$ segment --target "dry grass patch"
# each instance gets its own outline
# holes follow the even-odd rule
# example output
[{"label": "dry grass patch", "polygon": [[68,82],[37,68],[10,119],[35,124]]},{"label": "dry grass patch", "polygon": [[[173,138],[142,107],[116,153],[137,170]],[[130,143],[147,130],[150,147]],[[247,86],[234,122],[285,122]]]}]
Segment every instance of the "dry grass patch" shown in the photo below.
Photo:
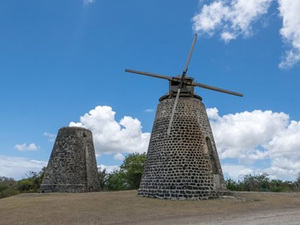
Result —
[{"label": "dry grass patch", "polygon": [[0,224],[15,225],[15,224],[30,225],[40,224],[38,225],[66,224],[70,225],[85,224],[176,224],[198,223],[196,221],[210,221],[212,217],[218,221],[228,217],[240,216],[259,211],[274,210],[284,210],[300,208],[300,193],[267,193],[237,192],[226,198],[201,201],[177,201],[146,198],[140,197],[136,195],[136,191],[122,191],[117,192],[80,193],[74,194],[57,193],[45,194],[23,194],[3,199],[0,199]]}]

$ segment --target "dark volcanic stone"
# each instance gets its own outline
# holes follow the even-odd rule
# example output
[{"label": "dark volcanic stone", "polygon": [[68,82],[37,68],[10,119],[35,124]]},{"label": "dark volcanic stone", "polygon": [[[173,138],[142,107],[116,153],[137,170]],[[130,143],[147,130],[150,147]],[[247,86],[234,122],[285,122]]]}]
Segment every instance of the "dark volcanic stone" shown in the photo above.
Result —
[{"label": "dark volcanic stone", "polygon": [[167,133],[171,114],[175,99],[174,97],[163,96],[157,108],[155,119],[148,149],[147,157],[141,182],[138,194],[145,197],[172,199],[193,199],[191,200],[205,199],[217,197],[224,192],[225,187],[223,175],[212,132],[207,115],[205,107],[200,97],[195,95],[189,96],[180,96],[171,128],[170,136]]},{"label": "dark volcanic stone", "polygon": [[97,167],[92,135],[91,131],[83,128],[73,127],[64,127],[59,130],[48,164],[41,187],[41,192],[78,192],[99,191],[100,188],[97,173]]}]

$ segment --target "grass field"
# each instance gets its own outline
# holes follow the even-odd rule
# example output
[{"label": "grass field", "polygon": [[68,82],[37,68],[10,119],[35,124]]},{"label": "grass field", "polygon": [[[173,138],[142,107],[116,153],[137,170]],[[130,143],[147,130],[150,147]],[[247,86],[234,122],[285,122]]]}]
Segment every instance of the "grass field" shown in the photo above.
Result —
[{"label": "grass field", "polygon": [[146,198],[140,197],[136,195],[136,191],[124,191],[118,192],[79,193],[75,194],[58,193],[44,194],[23,194],[3,199],[0,199],[0,224],[3,225],[63,225],[88,224],[86,225],[99,224],[120,224],[124,225],[139,224],[227,224],[244,224],[270,224],[268,223],[249,223],[248,218],[268,219],[268,215],[275,222],[271,224],[281,224],[276,222],[280,221],[277,217],[281,218],[283,214],[291,221],[289,217],[293,217],[298,223],[287,223],[290,224],[299,224],[300,217],[294,218],[294,216],[300,214],[300,193],[267,193],[245,192],[236,192],[229,196],[224,198],[201,201],[177,201]]}]

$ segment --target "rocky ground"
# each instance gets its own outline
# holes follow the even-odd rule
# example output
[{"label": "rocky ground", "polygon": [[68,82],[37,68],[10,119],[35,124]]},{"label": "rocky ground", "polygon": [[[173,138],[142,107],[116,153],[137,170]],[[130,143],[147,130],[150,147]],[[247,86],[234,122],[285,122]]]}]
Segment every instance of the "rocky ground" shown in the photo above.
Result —
[{"label": "rocky ground", "polygon": [[136,191],[123,191],[121,192],[110,192],[67,194],[56,193],[52,194],[23,194],[3,199],[0,199],[0,224],[3,225],[65,225],[75,225],[84,224],[88,225],[101,224],[114,224],[131,225],[138,224],[151,225],[162,224],[171,225],[192,224],[196,225],[217,224],[238,224],[249,225],[270,224],[275,225],[279,224],[296,225],[300,225],[300,193],[267,193],[245,192],[236,192],[229,196],[223,198],[203,201],[178,201],[154,199],[139,197],[136,195]]}]

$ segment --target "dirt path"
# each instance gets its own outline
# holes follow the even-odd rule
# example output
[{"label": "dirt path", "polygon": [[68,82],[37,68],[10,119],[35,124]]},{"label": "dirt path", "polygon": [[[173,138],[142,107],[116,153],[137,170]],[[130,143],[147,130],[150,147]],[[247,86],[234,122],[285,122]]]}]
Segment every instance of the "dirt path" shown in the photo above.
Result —
[{"label": "dirt path", "polygon": [[92,225],[97,224],[132,225],[136,224],[151,225],[163,224],[170,225],[192,224],[197,225],[218,224],[239,224],[246,225],[271,224],[275,225],[279,224],[300,225],[300,193],[236,193],[226,198],[202,201],[177,201],[153,199],[138,197],[135,191],[124,191],[122,192],[106,192],[92,193],[70,194],[24,194],[4,199],[0,199],[0,225],[61,225],[75,225],[83,224]]}]

